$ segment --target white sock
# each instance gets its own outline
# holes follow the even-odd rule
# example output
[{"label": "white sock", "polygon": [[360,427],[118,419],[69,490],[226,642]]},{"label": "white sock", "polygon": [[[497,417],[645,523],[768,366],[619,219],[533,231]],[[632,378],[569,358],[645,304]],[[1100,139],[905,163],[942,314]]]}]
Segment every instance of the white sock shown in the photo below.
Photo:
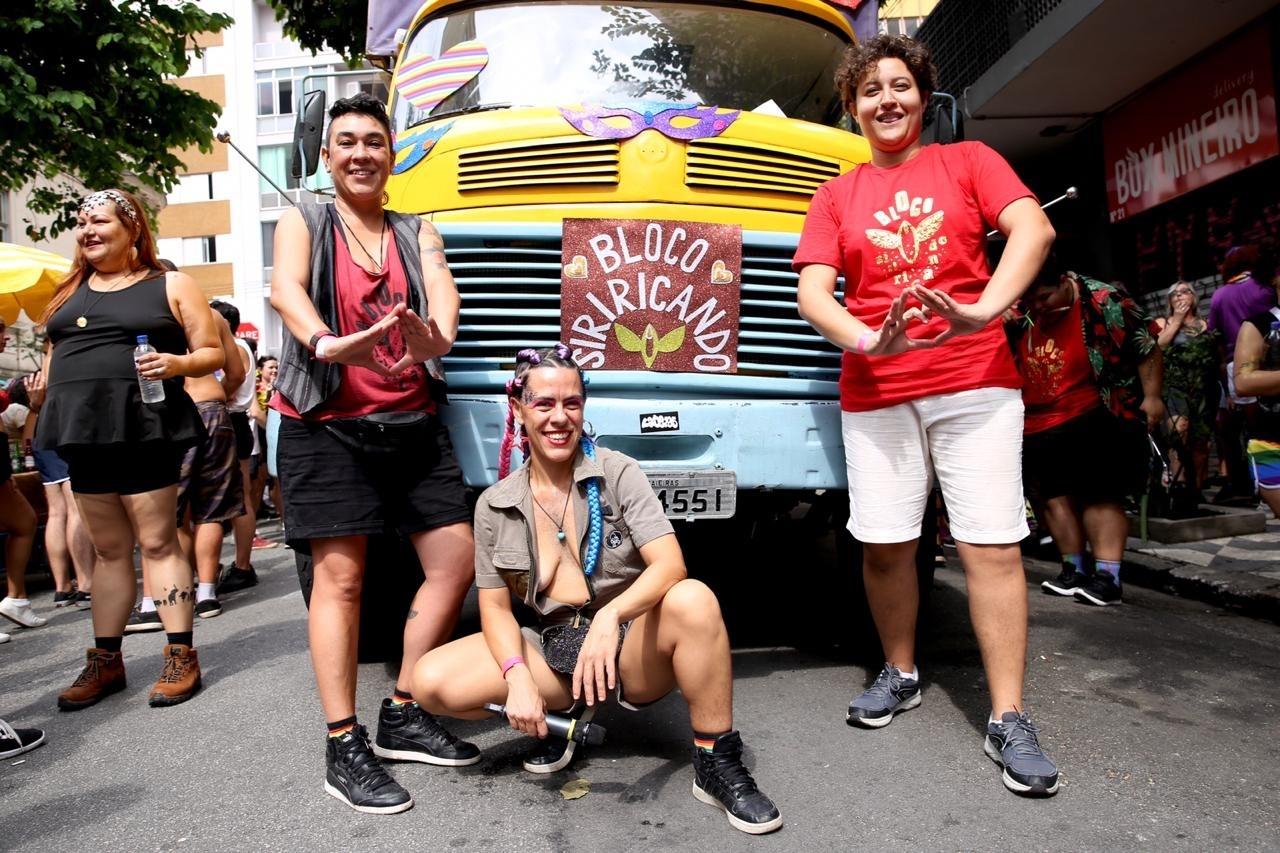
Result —
[{"label": "white sock", "polygon": [[16,606],[21,608],[21,607],[29,606],[30,603],[28,598],[16,598],[7,596],[5,600],[12,602]]},{"label": "white sock", "polygon": [[197,603],[207,600],[215,598],[215,583],[204,583],[202,582],[197,584]]},{"label": "white sock", "polygon": [[153,612],[157,609],[153,598],[144,596],[141,601],[140,610],[141,613]]},{"label": "white sock", "polygon": [[908,680],[919,680],[918,666],[916,667],[909,673],[904,671],[896,667],[895,668],[901,678]]}]

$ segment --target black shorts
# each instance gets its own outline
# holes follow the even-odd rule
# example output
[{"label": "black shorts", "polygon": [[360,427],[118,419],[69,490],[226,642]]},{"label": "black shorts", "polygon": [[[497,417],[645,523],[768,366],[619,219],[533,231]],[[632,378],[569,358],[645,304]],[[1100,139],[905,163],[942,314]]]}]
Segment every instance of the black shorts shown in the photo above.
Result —
[{"label": "black shorts", "polygon": [[250,418],[247,412],[228,412],[235,432],[235,442],[236,458],[241,461],[250,459],[252,454],[254,437]]},{"label": "black shorts", "polygon": [[393,530],[407,535],[470,520],[462,476],[446,428],[433,417],[421,452],[372,454],[354,450],[331,435],[322,423],[283,417],[278,437],[277,462],[284,506],[285,535],[289,541],[376,534]]},{"label": "black shorts", "polygon": [[183,450],[162,442],[147,442],[140,444],[81,445],[61,447],[58,451],[68,465],[72,492],[84,494],[111,494],[134,495],[172,486],[178,483]]},{"label": "black shorts", "polygon": [[1023,445],[1024,482],[1027,492],[1045,501],[1059,496],[1070,496],[1084,503],[1121,503],[1127,496],[1142,494],[1146,488],[1149,466],[1149,448],[1144,425],[1119,419],[1102,406],[1046,431],[1025,435]]},{"label": "black shorts", "polygon": [[233,428],[224,404],[220,402],[202,402],[197,404],[206,432],[205,440],[188,450],[182,459],[177,506],[177,522],[181,525],[189,509],[193,524],[203,524],[223,521],[244,514],[244,491],[239,464],[235,454],[235,437]]}]

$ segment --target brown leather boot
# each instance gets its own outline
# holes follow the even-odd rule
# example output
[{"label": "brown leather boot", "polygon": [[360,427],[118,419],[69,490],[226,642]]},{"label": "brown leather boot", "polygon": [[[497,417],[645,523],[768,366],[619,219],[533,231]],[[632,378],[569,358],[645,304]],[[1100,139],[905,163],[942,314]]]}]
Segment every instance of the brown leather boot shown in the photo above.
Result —
[{"label": "brown leather boot", "polygon": [[200,690],[202,685],[200,669],[196,650],[188,646],[177,644],[170,644],[165,646],[163,653],[165,661],[163,670],[150,695],[149,704],[153,707],[171,706],[184,702],[191,698]]},{"label": "brown leather boot", "polygon": [[59,695],[57,702],[60,710],[65,711],[77,710],[91,706],[107,696],[120,691],[127,687],[122,653],[90,647],[87,651],[87,661],[85,667],[71,687]]}]

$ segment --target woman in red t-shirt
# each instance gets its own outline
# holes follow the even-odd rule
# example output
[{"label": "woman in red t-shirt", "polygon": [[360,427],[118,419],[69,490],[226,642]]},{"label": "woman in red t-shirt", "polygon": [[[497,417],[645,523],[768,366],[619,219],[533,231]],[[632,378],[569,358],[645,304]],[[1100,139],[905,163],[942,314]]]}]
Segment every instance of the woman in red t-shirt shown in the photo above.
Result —
[{"label": "woman in red t-shirt", "polygon": [[[1023,414],[1019,379],[998,320],[1033,280],[1055,236],[1032,194],[999,155],[979,142],[923,146],[920,137],[925,106],[934,89],[935,72],[924,45],[905,37],[880,36],[850,49],[835,79],[845,103],[872,148],[872,160],[820,187],[812,202],[794,260],[799,275],[798,306],[802,316],[844,352],[840,389],[851,508],[850,532],[864,543],[865,586],[888,662],[874,685],[849,705],[849,722],[877,728],[921,700],[913,650],[918,601],[914,561],[926,500],[935,474],[941,486],[969,586],[971,613],[993,695],[986,752],[1005,766],[1005,786],[1020,793],[1055,793],[1057,770],[1036,746],[1034,728],[1021,710],[1026,628],[1026,591],[1018,542],[1026,536],[1020,461]],[[993,274],[986,263],[986,233],[993,225],[1009,238],[1001,261]],[[845,276],[844,306],[834,298],[839,275]]]}]

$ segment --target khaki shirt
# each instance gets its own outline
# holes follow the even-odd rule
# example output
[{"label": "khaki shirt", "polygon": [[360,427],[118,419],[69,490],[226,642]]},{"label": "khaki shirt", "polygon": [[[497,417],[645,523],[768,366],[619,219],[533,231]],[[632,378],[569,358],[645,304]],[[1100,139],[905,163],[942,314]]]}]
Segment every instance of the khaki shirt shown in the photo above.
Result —
[{"label": "khaki shirt", "polygon": [[[591,614],[628,588],[646,567],[638,549],[649,542],[674,531],[652,487],[636,461],[623,454],[598,446],[594,463],[579,451],[574,470],[573,512],[580,538],[578,554],[585,555],[588,526],[584,480],[603,476],[601,500],[604,519],[600,563],[587,582],[593,599],[582,609]],[[528,463],[480,495],[475,512],[475,581],[480,589],[508,587],[514,595],[538,612],[544,625],[571,621],[577,609],[540,593],[535,536],[534,504],[529,484]]]}]

